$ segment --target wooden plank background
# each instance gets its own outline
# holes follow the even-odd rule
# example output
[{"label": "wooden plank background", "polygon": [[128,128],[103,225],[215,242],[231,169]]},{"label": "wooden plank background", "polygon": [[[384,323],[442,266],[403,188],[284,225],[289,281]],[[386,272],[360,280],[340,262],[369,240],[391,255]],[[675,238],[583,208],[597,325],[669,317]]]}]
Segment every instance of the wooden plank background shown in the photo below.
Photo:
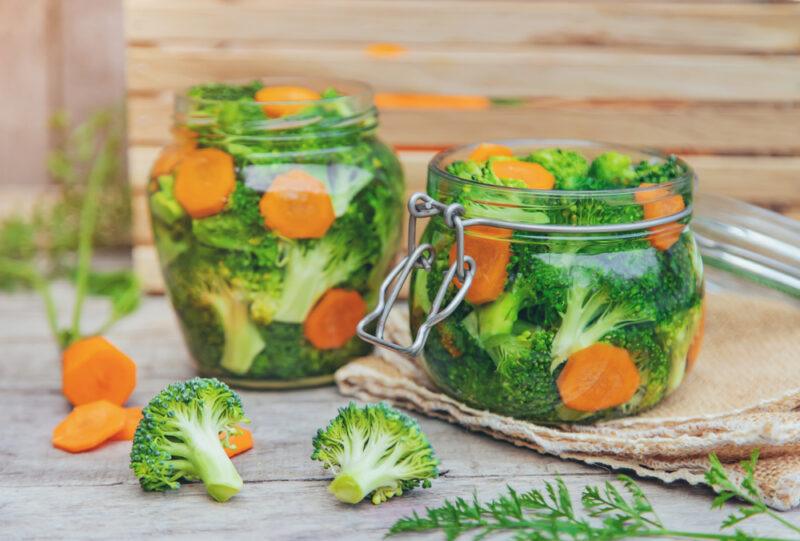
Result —
[{"label": "wooden plank background", "polygon": [[97,109],[112,107],[120,108],[125,96],[124,65],[123,13],[121,0],[0,0],[0,136],[0,215],[28,208],[46,193],[49,180],[46,167],[47,154],[56,142],[58,134],[50,130],[50,120],[56,112],[66,111],[77,124]]},{"label": "wooden plank background", "polygon": [[[702,190],[714,190],[800,218],[800,3],[705,1],[698,2],[587,0],[554,1],[358,0],[236,0],[125,0],[130,178],[135,188],[135,258],[153,288],[159,287],[143,189],[149,165],[159,146],[168,141],[173,91],[198,82],[276,75],[310,75],[358,79],[370,83],[380,93],[489,96],[488,107],[467,110],[445,106],[438,109],[382,108],[381,136],[398,149],[405,166],[409,192],[424,188],[426,162],[436,149],[454,144],[501,137],[583,138],[654,147],[683,155],[699,172]],[[374,54],[369,45],[387,43],[399,45],[397,54]]]}]

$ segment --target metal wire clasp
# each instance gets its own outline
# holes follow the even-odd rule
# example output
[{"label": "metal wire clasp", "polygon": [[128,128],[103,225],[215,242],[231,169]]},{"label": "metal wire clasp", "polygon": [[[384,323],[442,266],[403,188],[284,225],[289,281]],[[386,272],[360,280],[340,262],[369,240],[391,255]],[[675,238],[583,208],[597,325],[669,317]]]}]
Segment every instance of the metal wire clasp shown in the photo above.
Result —
[{"label": "metal wire clasp", "polygon": [[[408,210],[410,215],[408,227],[408,255],[394,267],[382,284],[379,293],[377,307],[357,324],[357,333],[360,338],[375,345],[387,348],[403,355],[411,357],[417,356],[423,347],[431,328],[453,313],[464,298],[470,287],[476,272],[475,262],[471,257],[464,254],[464,227],[462,219],[464,208],[458,204],[444,205],[424,193],[414,193],[408,201]],[[441,214],[444,218],[445,224],[455,230],[456,246],[456,258],[446,273],[433,301],[427,319],[421,324],[413,341],[409,346],[402,346],[384,338],[386,322],[404,284],[415,268],[430,272],[436,254],[432,245],[427,243],[416,245],[416,219],[421,218],[430,218]],[[441,306],[450,284],[456,276],[462,285],[453,299],[442,310]],[[368,332],[367,327],[372,325],[377,319],[374,334]]]}]

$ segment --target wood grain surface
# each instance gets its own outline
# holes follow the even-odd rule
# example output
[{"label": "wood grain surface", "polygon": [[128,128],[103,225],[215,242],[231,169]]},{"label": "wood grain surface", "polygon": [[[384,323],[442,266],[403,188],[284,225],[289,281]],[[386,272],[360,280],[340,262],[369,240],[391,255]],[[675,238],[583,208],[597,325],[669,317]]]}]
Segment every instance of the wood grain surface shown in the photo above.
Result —
[{"label": "wood grain surface", "polygon": [[[0,296],[0,342],[4,347],[4,360],[0,365],[0,407],[4,415],[0,445],[0,539],[137,539],[141,538],[313,540],[342,539],[353,541],[381,539],[390,525],[401,516],[441,503],[445,498],[470,497],[474,490],[487,499],[496,495],[508,484],[524,490],[561,476],[577,497],[584,485],[602,483],[614,477],[607,471],[536,454],[432,419],[419,419],[440,457],[445,474],[429,490],[417,490],[378,507],[366,503],[353,507],[338,503],[326,490],[330,475],[309,459],[312,435],[348,401],[331,387],[283,392],[242,392],[242,397],[254,431],[255,448],[233,460],[246,483],[242,492],[225,505],[212,502],[197,483],[169,493],[143,493],[128,467],[129,442],[112,442],[91,453],[72,455],[50,447],[50,431],[69,410],[60,392],[59,360],[37,298],[30,295]],[[138,362],[138,385],[130,404],[142,405],[168,383],[193,376],[193,370],[166,297],[146,297],[141,310],[114,329],[109,338]],[[666,524],[713,533],[732,505],[721,511],[707,511],[713,495],[707,489],[645,481],[641,482]],[[789,536],[769,522],[757,518],[750,527],[762,535]],[[104,305],[93,302],[88,305],[89,323],[101,321]],[[66,315],[69,306],[65,288],[56,288],[56,296]],[[441,535],[401,537],[397,539],[442,539]],[[784,514],[788,520],[800,521],[800,510]]]},{"label": "wood grain surface", "polygon": [[[800,9],[798,2],[701,1],[697,2],[586,0],[524,2],[511,0],[364,1],[259,0],[126,0],[126,26],[130,181],[134,186],[136,260],[145,275],[157,278],[143,188],[156,148],[168,142],[173,92],[199,82],[289,74],[362,79],[380,93],[485,95],[490,105],[480,109],[385,107],[380,110],[380,136],[400,151],[409,192],[424,189],[426,163],[434,149],[481,140],[524,137],[588,139],[655,148],[683,156],[698,170],[701,190],[725,193],[794,217],[800,216]],[[369,46],[378,43],[396,44],[393,54],[376,54]]]}]

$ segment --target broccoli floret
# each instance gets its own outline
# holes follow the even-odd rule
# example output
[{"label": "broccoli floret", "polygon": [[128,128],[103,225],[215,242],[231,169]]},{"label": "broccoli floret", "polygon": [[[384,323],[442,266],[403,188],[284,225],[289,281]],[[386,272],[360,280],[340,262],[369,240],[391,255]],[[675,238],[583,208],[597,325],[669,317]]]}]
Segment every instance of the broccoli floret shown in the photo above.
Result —
[{"label": "broccoli floret", "polygon": [[670,322],[659,325],[658,332],[664,336],[666,343],[671,343],[672,347],[669,353],[671,364],[666,389],[667,394],[673,392],[681,383],[685,374],[687,354],[701,321],[702,315],[702,305],[699,303],[685,312],[677,315]]},{"label": "broccoli floret", "polygon": [[522,160],[540,164],[552,174],[556,180],[555,188],[565,190],[579,190],[592,189],[587,185],[589,166],[587,160],[578,152],[556,148],[547,148],[533,152]]},{"label": "broccoli floret", "polygon": [[326,469],[331,468],[336,475],[328,490],[344,503],[356,504],[369,495],[374,504],[379,504],[391,498],[416,487],[429,488],[432,480],[438,476],[438,460],[427,438],[415,420],[382,403],[359,407],[352,402],[346,407],[340,408],[338,414],[325,429],[319,429],[313,441],[312,459],[321,461]]},{"label": "broccoli floret", "polygon": [[213,308],[221,325],[224,336],[224,345],[219,365],[233,374],[241,375],[248,372],[256,356],[263,350],[266,345],[257,327],[250,319],[250,306],[244,293],[233,288],[222,279],[210,278],[197,284],[201,302]]},{"label": "broccoli floret", "polygon": [[670,155],[666,160],[662,161],[658,160],[652,161],[642,161],[635,167],[636,184],[647,183],[657,184],[671,181],[677,178],[683,174],[683,170],[674,155]]},{"label": "broccoli floret", "polygon": [[471,160],[463,161],[457,161],[447,166],[446,170],[452,174],[458,177],[479,182],[483,184],[520,188],[526,188],[527,186],[525,182],[519,179],[501,178],[494,173],[493,164],[499,161],[514,159],[506,156],[493,156],[484,162],[476,162]]},{"label": "broccoli floret", "polygon": [[633,184],[636,174],[632,166],[630,156],[613,151],[609,151],[598,156],[592,161],[588,174],[599,182],[604,183],[609,187],[614,187],[627,186]]},{"label": "broccoli floret", "polygon": [[159,189],[150,196],[150,209],[152,213],[156,218],[169,225],[173,224],[185,216],[186,214],[183,208],[174,196],[174,176],[164,175],[157,178],[157,184]]},{"label": "broccoli floret", "polygon": [[614,303],[605,289],[599,289],[585,273],[575,271],[572,284],[567,295],[565,311],[561,313],[561,323],[554,337],[551,352],[552,362],[550,371],[553,371],[571,355],[597,342],[610,333],[626,326],[647,321],[633,303],[621,302]]},{"label": "broccoli floret", "polygon": [[171,384],[154,397],[143,410],[141,420],[136,430],[132,446],[130,466],[145,491],[162,491],[178,488],[181,481],[203,481],[208,492],[216,501],[225,502],[241,490],[243,482],[224,449],[229,436],[237,433],[239,424],[247,422],[240,397],[225,384],[215,379],[194,378],[190,380]]}]

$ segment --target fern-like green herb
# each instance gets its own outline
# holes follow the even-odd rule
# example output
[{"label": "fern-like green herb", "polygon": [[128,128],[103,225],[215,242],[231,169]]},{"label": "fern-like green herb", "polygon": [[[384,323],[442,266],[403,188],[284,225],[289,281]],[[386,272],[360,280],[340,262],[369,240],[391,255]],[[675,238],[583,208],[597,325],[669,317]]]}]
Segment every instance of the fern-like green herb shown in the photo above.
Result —
[{"label": "fern-like green herb", "polygon": [[[731,498],[737,498],[744,503],[721,523],[719,533],[690,532],[672,528],[663,523],[639,485],[628,476],[620,475],[618,479],[621,486],[608,482],[601,486],[586,486],[581,497],[582,513],[576,511],[568,488],[561,479],[545,484],[544,489],[520,493],[509,486],[505,494],[487,502],[480,502],[475,494],[470,501],[460,498],[453,501],[446,501],[441,507],[427,508],[425,515],[414,514],[399,520],[390,528],[388,535],[416,532],[441,531],[449,541],[471,533],[476,541],[498,534],[518,541],[595,540],[613,540],[634,538],[689,539],[705,539],[739,541],[785,541],[798,538],[800,527],[789,522],[767,507],[760,496],[754,475],[758,453],[754,452],[749,461],[742,462],[744,477],[739,484],[732,481],[716,456],[710,455],[710,468],[706,474],[707,481],[719,494],[712,503],[712,508],[719,508]],[[795,536],[790,538],[762,537],[751,535],[735,527],[743,521],[757,515],[767,515],[784,526]]]},{"label": "fern-like green herb", "polygon": [[[111,310],[107,320],[93,334],[103,334],[118,320],[137,309],[140,297],[139,283],[129,270],[102,273],[91,270],[94,245],[113,246],[126,242],[130,221],[130,209],[128,192],[120,178],[121,125],[113,111],[104,110],[94,114],[85,122],[69,131],[64,116],[54,118],[54,127],[64,131],[62,145],[50,154],[48,166],[58,196],[38,205],[29,215],[8,217],[0,221],[0,291],[31,289],[37,292],[43,300],[48,324],[60,347],[64,348],[86,334],[81,327],[81,317],[85,299],[89,294],[109,298]],[[58,322],[58,308],[51,292],[51,281],[62,278],[71,279],[76,286],[71,320],[63,329]]]}]

